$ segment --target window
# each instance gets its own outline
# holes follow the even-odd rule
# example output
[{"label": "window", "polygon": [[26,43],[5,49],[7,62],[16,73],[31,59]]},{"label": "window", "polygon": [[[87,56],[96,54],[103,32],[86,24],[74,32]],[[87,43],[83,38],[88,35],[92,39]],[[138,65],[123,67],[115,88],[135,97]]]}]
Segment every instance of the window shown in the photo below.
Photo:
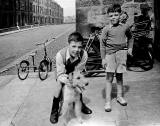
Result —
[{"label": "window", "polygon": [[33,5],[33,11],[35,14],[35,5]]},{"label": "window", "polygon": [[134,0],[134,2],[145,2],[147,0]]}]

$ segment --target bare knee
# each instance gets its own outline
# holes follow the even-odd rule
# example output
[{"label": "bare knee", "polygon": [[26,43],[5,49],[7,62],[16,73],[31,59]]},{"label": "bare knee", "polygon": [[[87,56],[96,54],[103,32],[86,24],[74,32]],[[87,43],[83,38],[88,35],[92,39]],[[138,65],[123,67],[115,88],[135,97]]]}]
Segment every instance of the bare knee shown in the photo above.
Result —
[{"label": "bare knee", "polygon": [[113,82],[114,74],[114,73],[107,72],[106,75],[106,79],[107,83],[112,83]]}]

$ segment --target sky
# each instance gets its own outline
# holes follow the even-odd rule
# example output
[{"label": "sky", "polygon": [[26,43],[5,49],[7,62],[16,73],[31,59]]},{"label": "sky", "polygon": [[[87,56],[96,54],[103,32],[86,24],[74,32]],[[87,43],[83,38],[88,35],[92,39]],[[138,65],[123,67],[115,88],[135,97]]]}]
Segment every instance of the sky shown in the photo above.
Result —
[{"label": "sky", "polygon": [[64,14],[64,16],[71,16],[75,15],[75,0],[54,0],[63,8]]}]

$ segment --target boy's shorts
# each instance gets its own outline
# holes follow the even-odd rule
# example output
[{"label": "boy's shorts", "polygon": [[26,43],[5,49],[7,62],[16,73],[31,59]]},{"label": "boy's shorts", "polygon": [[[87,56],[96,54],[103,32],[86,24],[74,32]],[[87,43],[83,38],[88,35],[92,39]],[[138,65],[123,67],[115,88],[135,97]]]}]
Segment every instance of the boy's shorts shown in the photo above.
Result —
[{"label": "boy's shorts", "polygon": [[109,55],[110,54],[106,54],[105,60],[107,61],[106,70],[105,70],[106,72],[119,73],[124,73],[126,72],[126,68],[127,54],[127,50],[120,50],[114,53]]}]

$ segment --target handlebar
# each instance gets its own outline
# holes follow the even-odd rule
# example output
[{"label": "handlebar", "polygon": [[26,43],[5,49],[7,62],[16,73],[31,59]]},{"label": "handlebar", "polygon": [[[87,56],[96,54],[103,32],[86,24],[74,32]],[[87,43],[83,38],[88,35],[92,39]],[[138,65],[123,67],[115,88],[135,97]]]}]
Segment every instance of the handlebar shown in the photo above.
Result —
[{"label": "handlebar", "polygon": [[48,38],[45,42],[41,43],[37,43],[36,46],[43,45],[44,45],[48,42]]},{"label": "handlebar", "polygon": [[[37,43],[36,46],[42,45],[46,46],[45,45],[48,41],[49,43],[48,38],[45,42],[41,43]],[[57,38],[53,38],[51,39],[55,39]]]}]

